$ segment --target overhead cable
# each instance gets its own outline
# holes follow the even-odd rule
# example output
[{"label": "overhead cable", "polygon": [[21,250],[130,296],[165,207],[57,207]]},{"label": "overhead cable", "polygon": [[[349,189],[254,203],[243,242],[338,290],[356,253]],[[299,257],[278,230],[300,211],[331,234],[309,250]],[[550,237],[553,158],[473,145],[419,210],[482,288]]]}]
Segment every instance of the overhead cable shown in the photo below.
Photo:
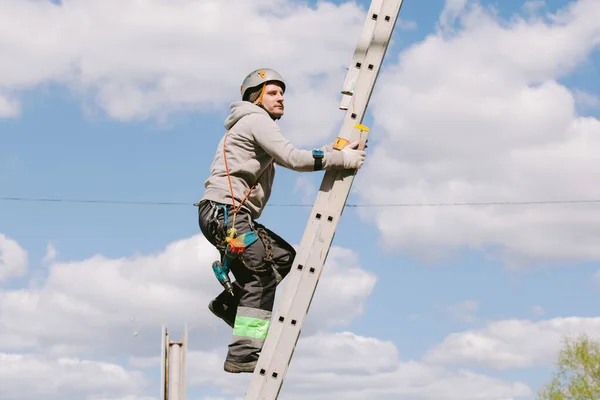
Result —
[{"label": "overhead cable", "polygon": [[[362,208],[375,207],[449,207],[472,206],[514,206],[537,205],[568,204],[587,204],[600,203],[600,199],[576,199],[570,200],[566,199],[564,200],[548,200],[526,201],[499,201],[477,202],[435,202],[413,203],[392,203],[370,204],[346,204],[346,207]],[[113,200],[91,199],[46,198],[30,197],[15,197],[1,196],[0,201],[66,203],[96,204],[131,205],[173,206],[193,206],[195,203],[160,201]],[[275,204],[268,204],[267,207],[312,207],[314,204],[299,204],[289,203]]]}]

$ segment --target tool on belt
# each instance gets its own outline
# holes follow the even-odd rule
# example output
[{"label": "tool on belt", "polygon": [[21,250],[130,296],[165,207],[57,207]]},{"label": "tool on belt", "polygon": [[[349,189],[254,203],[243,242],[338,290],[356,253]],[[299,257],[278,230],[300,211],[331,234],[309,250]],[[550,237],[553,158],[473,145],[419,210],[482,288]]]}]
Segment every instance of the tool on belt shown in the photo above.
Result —
[{"label": "tool on belt", "polygon": [[217,260],[213,262],[212,267],[214,273],[217,279],[225,289],[231,296],[234,296],[233,287],[231,281],[229,277],[229,271],[228,267],[223,266],[223,264]]},{"label": "tool on belt", "polygon": [[234,227],[227,230],[228,212],[226,205],[219,205],[223,210],[224,216],[224,229],[228,234],[225,240],[226,244],[224,253],[223,262],[215,261],[212,266],[213,271],[217,279],[224,288],[233,296],[234,296],[231,280],[229,279],[230,264],[233,260],[241,255],[247,247],[254,243],[258,238],[258,233],[253,230],[245,233],[239,236],[236,235],[236,231]]}]

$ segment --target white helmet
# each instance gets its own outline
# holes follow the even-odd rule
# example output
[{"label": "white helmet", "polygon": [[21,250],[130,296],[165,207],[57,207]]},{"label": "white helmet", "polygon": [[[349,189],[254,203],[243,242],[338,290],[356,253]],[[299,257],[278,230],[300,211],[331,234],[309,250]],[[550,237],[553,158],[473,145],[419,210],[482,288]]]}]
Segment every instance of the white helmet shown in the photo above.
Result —
[{"label": "white helmet", "polygon": [[264,68],[262,69],[258,69],[253,71],[246,76],[240,88],[240,91],[242,96],[242,100],[246,99],[248,89],[256,88],[269,82],[275,81],[280,83],[284,92],[285,92],[286,88],[285,82],[282,76],[276,71],[272,69]]}]

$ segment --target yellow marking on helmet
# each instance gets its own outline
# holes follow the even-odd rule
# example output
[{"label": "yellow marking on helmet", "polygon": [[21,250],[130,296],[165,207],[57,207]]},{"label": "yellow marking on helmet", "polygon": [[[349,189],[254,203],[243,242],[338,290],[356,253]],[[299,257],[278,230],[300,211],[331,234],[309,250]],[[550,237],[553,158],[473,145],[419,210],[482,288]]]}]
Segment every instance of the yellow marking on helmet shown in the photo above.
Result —
[{"label": "yellow marking on helmet", "polygon": [[266,71],[262,70],[257,73],[261,76],[260,77],[264,79],[266,75]]}]

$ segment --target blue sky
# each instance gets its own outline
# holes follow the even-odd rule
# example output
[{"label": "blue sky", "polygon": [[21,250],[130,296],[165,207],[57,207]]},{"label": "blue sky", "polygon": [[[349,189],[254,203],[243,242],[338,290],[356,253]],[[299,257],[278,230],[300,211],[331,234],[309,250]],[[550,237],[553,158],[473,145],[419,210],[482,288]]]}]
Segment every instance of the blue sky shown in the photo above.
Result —
[{"label": "blue sky", "polygon": [[[20,63],[0,69],[0,92],[20,101],[20,112],[12,118],[0,118],[0,197],[100,200],[108,203],[0,201],[0,232],[28,253],[28,272],[0,281],[2,294],[42,290],[46,278],[63,263],[72,262],[82,275],[90,265],[83,262],[99,254],[109,259],[159,256],[167,245],[199,234],[194,203],[200,198],[215,148],[223,133],[223,121],[243,76],[230,71],[252,70],[260,64],[274,65],[296,85],[281,127],[299,147],[310,148],[334,140],[342,113],[334,107],[313,115],[299,109],[312,103],[335,104],[343,79],[342,66],[350,60],[356,36],[341,33],[337,24],[316,28],[329,38],[320,48],[296,50],[331,58],[313,58],[295,71],[295,63],[279,59],[277,49],[262,49],[263,55],[237,59],[228,54],[209,53],[223,89],[192,68],[167,68],[163,75],[159,51],[148,59],[153,68],[111,55],[109,27],[98,16],[97,49],[82,51],[81,64],[54,74],[42,64],[27,63],[22,84],[15,79]],[[488,209],[449,207],[384,207],[346,208],[333,245],[355,251],[360,270],[378,277],[372,291],[360,298],[364,312],[350,315],[351,322],[325,330],[330,333],[343,331],[394,343],[401,361],[429,362],[450,372],[463,367],[480,374],[529,385],[530,397],[518,388],[496,396],[529,399],[550,375],[550,363],[557,348],[556,338],[563,333],[584,331],[600,334],[595,308],[599,293],[597,236],[598,205],[530,205]],[[494,52],[467,41],[481,32],[504,39],[507,30],[477,31],[489,21],[469,9],[458,10],[463,22],[454,21],[455,36],[427,46],[422,42],[436,32],[443,8],[458,2],[406,0],[374,97],[367,123],[373,126],[364,174],[358,178],[349,204],[551,200],[600,198],[600,192],[590,182],[600,174],[592,152],[580,147],[546,155],[547,148],[558,147],[577,133],[549,132],[546,139],[525,140],[526,132],[541,131],[587,115],[597,123],[587,130],[587,149],[600,148],[598,54],[594,46],[600,34],[580,13],[570,21],[573,50],[564,50],[569,41],[555,44],[557,56],[538,63],[530,53],[555,48],[535,29],[523,29],[523,53],[516,51],[510,67],[496,69]],[[444,75],[481,66],[498,82],[514,78],[516,83],[472,89],[465,80],[463,97],[474,105],[489,95],[500,109],[506,106],[506,124],[517,132],[506,157],[494,164],[503,144],[490,132],[489,158],[466,155],[462,161],[450,160],[446,172],[434,172],[436,144],[469,148],[471,143],[461,132],[481,130],[483,137],[497,126],[492,116],[470,123],[470,110],[453,104],[462,84]],[[311,207],[288,207],[284,205],[311,203],[323,174],[301,174],[279,168],[272,197],[261,221],[294,244],[299,244]],[[157,116],[156,110],[169,110],[188,101],[188,93],[180,87],[151,104],[150,116],[120,113],[122,93],[103,91],[101,85],[124,81],[140,89],[153,102],[155,92],[144,92],[144,72],[151,78],[172,75],[201,94],[191,94],[192,109]],[[220,290],[208,273],[201,297],[171,319],[176,332],[186,320],[202,327],[192,332],[193,351],[213,351],[224,358],[229,332],[219,326],[219,338],[206,339],[209,314],[203,301]],[[444,341],[452,334],[465,335],[471,332],[481,340],[496,340],[497,351],[525,357],[498,371],[497,359],[476,342],[471,348]],[[67,336],[53,339],[54,348],[7,345],[0,353],[57,357],[56,349],[71,339]],[[215,385],[191,385],[188,398],[206,399],[222,395],[221,359],[216,359]],[[364,20],[347,1],[332,2],[346,7],[327,11],[333,20],[352,21],[351,32],[357,32]],[[522,102],[522,115],[510,100],[526,98],[536,79],[561,84],[567,92],[553,86],[534,102]],[[481,1],[482,7],[494,6],[503,20],[523,12],[524,1]],[[158,394],[158,383],[152,380],[146,389],[124,385],[111,399],[133,394],[137,400]],[[28,42],[31,59],[54,65],[64,53],[54,49],[45,52]],[[327,84],[309,89],[314,96],[302,97],[309,73],[327,72]],[[568,107],[566,92],[581,100],[578,90],[588,93],[573,113],[553,122],[552,117]],[[440,64],[424,66],[440,74],[431,76],[432,84],[417,74],[421,60],[431,53]],[[209,250],[196,260],[182,253],[191,268],[208,268]],[[447,247],[454,252],[452,257],[431,264],[424,258]],[[88,398],[96,389],[92,387],[80,397],[68,386],[56,394],[60,398]],[[134,353],[140,357],[155,357],[152,338]],[[398,153],[412,149],[423,158],[405,165]],[[556,12],[565,2],[545,1],[539,15]],[[197,31],[197,37],[181,45],[183,55],[196,51],[192,43],[209,33]],[[144,332],[151,338],[160,328],[159,321],[147,319]],[[515,331],[495,330],[493,323],[514,319]],[[429,389],[399,398],[442,398]],[[112,342],[129,333],[116,327],[102,338]],[[548,335],[534,351],[526,346],[536,333]],[[17,2],[7,2],[7,15],[24,15]],[[113,204],[109,201],[184,203],[168,205]],[[48,243],[57,250],[55,260],[44,262]],[[93,360],[112,362],[116,355],[94,353]],[[518,267],[504,262],[506,254],[526,263]],[[599,11],[590,0],[568,2]],[[344,265],[329,277],[343,283]],[[325,47],[337,40],[345,45],[345,52]],[[382,251],[385,237],[400,251]],[[12,308],[0,326],[14,326]],[[156,378],[157,365],[142,370],[149,378]],[[70,300],[96,306],[90,299],[73,295]],[[18,41],[0,41],[17,54]],[[547,124],[528,116],[526,110],[552,121]],[[528,326],[555,319],[553,328]],[[89,6],[89,19],[101,14],[101,8]],[[446,192],[456,181],[471,187]],[[514,84],[522,97],[502,92]],[[131,34],[139,28],[139,41],[148,32],[132,23]],[[408,110],[411,103],[420,105],[423,116]],[[562,72],[564,60],[582,59]],[[293,26],[277,34],[294,38]],[[471,178],[481,167],[490,177]],[[70,355],[85,358],[89,352],[70,350]],[[165,37],[179,37],[166,26]],[[93,63],[101,58],[106,65],[96,68]],[[544,158],[537,165],[531,154]],[[222,40],[216,32],[208,40]],[[166,272],[173,264],[159,264]],[[306,190],[297,187],[300,181],[308,185]],[[369,2],[357,2],[365,11]],[[56,320],[68,314],[58,310]],[[408,132],[429,132],[421,137]],[[70,62],[80,62],[76,52]],[[149,55],[140,50],[139,60]],[[446,237],[455,231],[457,240]],[[326,322],[314,317],[317,326]],[[537,113],[525,107],[540,107]],[[125,361],[127,369],[138,368]],[[437,353],[433,347],[445,343]]]}]

